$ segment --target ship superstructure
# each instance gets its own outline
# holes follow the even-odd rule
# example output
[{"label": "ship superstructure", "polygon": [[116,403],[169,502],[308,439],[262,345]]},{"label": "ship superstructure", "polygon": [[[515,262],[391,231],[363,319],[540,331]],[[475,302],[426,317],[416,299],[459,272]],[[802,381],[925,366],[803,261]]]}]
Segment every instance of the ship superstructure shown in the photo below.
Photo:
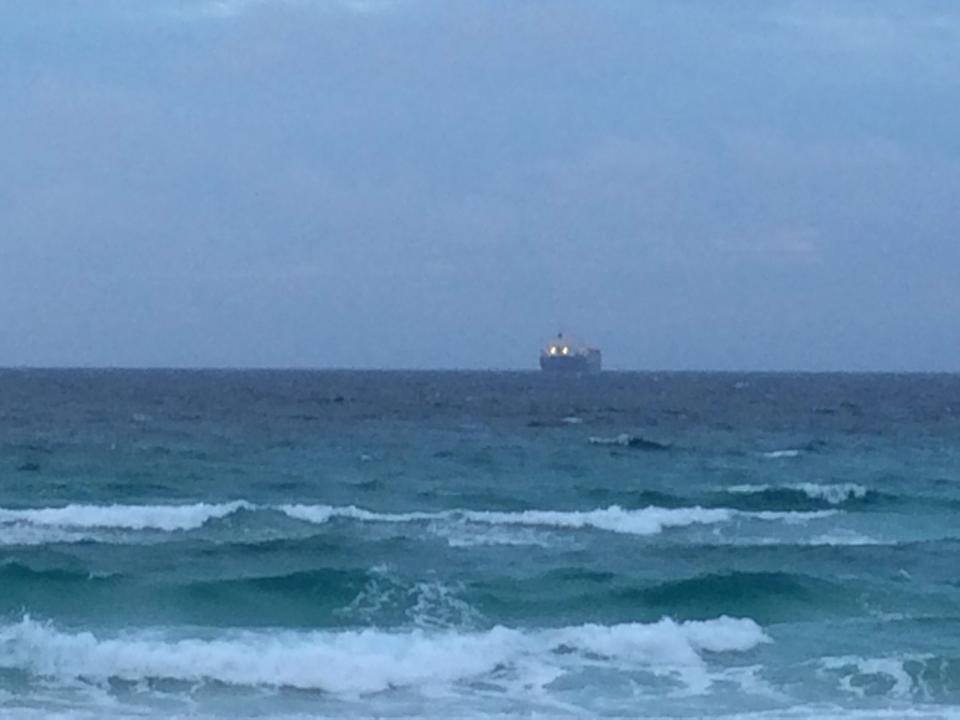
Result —
[{"label": "ship superstructure", "polygon": [[552,372],[575,373],[591,373],[600,372],[602,365],[601,351],[597,348],[584,345],[573,338],[560,332],[540,352],[540,366],[543,371]]}]

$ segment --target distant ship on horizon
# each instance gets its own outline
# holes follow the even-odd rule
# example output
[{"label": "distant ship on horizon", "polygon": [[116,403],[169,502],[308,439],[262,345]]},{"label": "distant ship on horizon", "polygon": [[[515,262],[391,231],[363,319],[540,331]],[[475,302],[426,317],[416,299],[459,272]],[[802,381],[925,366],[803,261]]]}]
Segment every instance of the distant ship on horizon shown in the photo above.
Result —
[{"label": "distant ship on horizon", "polygon": [[602,370],[602,354],[598,348],[587,346],[560,332],[541,351],[539,360],[541,369],[546,372],[557,373],[596,373]]}]

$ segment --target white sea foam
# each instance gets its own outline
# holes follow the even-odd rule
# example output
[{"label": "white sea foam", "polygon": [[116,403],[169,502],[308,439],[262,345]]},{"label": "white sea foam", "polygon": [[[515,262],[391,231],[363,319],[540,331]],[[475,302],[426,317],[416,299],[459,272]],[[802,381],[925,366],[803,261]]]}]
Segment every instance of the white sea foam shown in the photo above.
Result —
[{"label": "white sea foam", "polygon": [[482,614],[462,598],[463,586],[458,584],[451,585],[435,580],[418,582],[411,587],[395,574],[389,565],[380,565],[370,569],[370,577],[365,586],[349,605],[338,610],[337,614],[351,622],[359,621],[364,626],[375,626],[384,624],[383,612],[389,615],[399,606],[406,606],[405,615],[416,628],[437,630],[447,628],[476,629],[486,624]]},{"label": "white sea foam", "polygon": [[62,543],[76,543],[101,539],[96,533],[72,530],[56,527],[33,526],[24,524],[0,524],[0,546],[35,546]]},{"label": "white sea foam", "polygon": [[833,531],[816,536],[807,541],[797,544],[804,544],[814,546],[822,545],[831,546],[855,546],[878,545],[896,545],[896,542],[882,540],[850,530],[842,529],[835,529]]},{"label": "white sea foam", "polygon": [[627,433],[622,433],[616,436],[608,437],[592,436],[588,438],[588,443],[595,445],[613,445],[627,447],[634,438],[635,437]]},{"label": "white sea foam", "polygon": [[545,529],[522,527],[490,526],[482,527],[464,522],[439,522],[431,524],[430,531],[434,534],[445,539],[450,547],[461,548],[492,546],[530,546],[546,548],[557,545],[558,539],[557,534]]},{"label": "white sea foam", "polygon": [[666,528],[686,526],[696,524],[711,524],[731,520],[732,511],[725,509],[709,509],[698,507],[667,509],[657,507],[629,510],[614,505],[607,508],[584,511],[553,511],[531,510],[517,512],[465,511],[461,515],[471,522],[498,525],[540,526],[575,529],[592,528],[619,533],[642,535],[656,534]]},{"label": "white sea foam", "polygon": [[[794,706],[776,710],[731,712],[716,715],[698,714],[698,718],[707,719],[715,716],[719,720],[960,720],[960,708],[935,704],[919,706],[898,703],[896,707],[876,708],[846,708],[827,703]],[[186,713],[176,712],[167,706],[158,712],[151,713],[143,708],[132,709],[113,702],[94,709],[65,709],[54,707],[43,708],[4,706],[3,720],[151,720],[155,718],[166,720],[225,720],[223,713],[207,713],[194,709]],[[433,717],[446,718],[454,716],[459,720],[516,720],[522,713],[475,709],[458,705],[456,710],[442,703],[439,708],[424,709],[414,715],[390,712],[389,717],[393,720],[422,720]],[[262,716],[263,720],[341,720],[345,717],[373,717],[369,712],[327,714],[317,711],[308,713],[273,712]],[[634,720],[641,716],[646,720],[676,720],[676,715],[665,716],[648,712],[639,713],[636,708],[626,713],[603,712],[602,716],[608,720]],[[564,707],[558,711],[547,714],[535,711],[523,717],[551,718],[556,717],[592,717],[575,707]]]},{"label": "white sea foam", "polygon": [[804,524],[810,521],[831,517],[839,513],[835,510],[819,510],[817,511],[767,511],[745,512],[740,513],[741,516],[767,521],[783,522],[789,525]]},{"label": "white sea foam", "polygon": [[863,499],[869,490],[861,485],[852,483],[832,484],[801,483],[790,486],[803,492],[812,498],[820,498],[832,504],[839,504],[850,499]]},{"label": "white sea foam", "polygon": [[[752,713],[751,712],[723,715],[723,720],[960,720],[960,708],[935,705],[924,707],[905,706],[890,708],[877,708],[869,709],[845,708],[827,704],[799,706],[787,709]],[[652,720],[667,720],[664,718],[656,718]]]},{"label": "white sea foam", "polygon": [[406,614],[416,627],[432,629],[461,628],[477,628],[484,624],[483,615],[461,597],[463,587],[452,587],[438,581],[419,582],[407,593],[414,601]]},{"label": "white sea foam", "polygon": [[761,453],[763,457],[769,459],[786,459],[797,458],[801,456],[802,452],[797,449],[787,449],[783,450],[779,450]]},{"label": "white sea foam", "polygon": [[[615,505],[604,508],[568,511],[551,510],[498,511],[476,510],[421,511],[397,513],[383,513],[352,506],[290,504],[277,506],[257,506],[242,500],[217,504],[199,503],[187,505],[69,505],[64,507],[25,509],[0,509],[0,544],[35,544],[43,542],[68,542],[96,538],[83,530],[156,530],[172,532],[199,528],[212,519],[223,518],[242,509],[252,511],[278,511],[293,519],[323,525],[337,518],[367,523],[406,523],[431,522],[438,534],[443,535],[442,528],[467,528],[480,526],[495,528],[536,528],[560,530],[593,529],[632,535],[653,535],[669,528],[714,524],[745,518],[794,524],[829,516],[833,511],[795,512],[746,512],[723,508],[662,508],[654,506],[636,509],[626,509]],[[462,542],[462,532],[459,540],[451,539],[452,544],[542,544],[542,539],[502,535],[490,536],[481,542]],[[40,530],[48,530],[46,537]]]},{"label": "white sea foam", "polygon": [[820,660],[821,674],[836,677],[842,690],[862,698],[866,696],[866,690],[862,681],[869,676],[883,681],[890,686],[884,694],[896,698],[910,698],[916,692],[922,690],[906,670],[905,663],[909,661],[920,663],[931,660],[933,655],[917,655],[898,657],[865,658],[852,656],[824,658]]},{"label": "white sea foam", "polygon": [[253,505],[241,500],[220,504],[198,503],[187,505],[85,505],[73,504],[61,507],[30,509],[10,509],[0,508],[0,523],[22,523],[35,526],[70,528],[116,528],[136,530],[153,529],[166,531],[185,530],[198,528],[211,519],[222,518],[244,508],[252,510]]},{"label": "white sea foam", "polygon": [[436,687],[467,680],[500,678],[511,673],[550,679],[582,668],[585,663],[648,669],[700,685],[709,685],[703,653],[743,652],[771,640],[753,620],[723,617],[708,621],[680,623],[665,619],[653,624],[587,625],[532,631],[498,627],[483,632],[425,631],[390,632],[372,629],[356,631],[262,631],[232,632],[219,639],[165,638],[157,632],[100,637],[89,632],[69,633],[27,618],[18,623],[0,627],[0,667],[56,679],[122,680],[168,679],[192,682],[215,681],[234,685],[290,687],[353,695],[378,692],[397,687]]},{"label": "white sea foam", "polygon": [[852,483],[826,484],[811,483],[807,482],[781,485],[759,484],[748,484],[731,486],[726,488],[726,492],[733,494],[758,494],[771,491],[786,490],[800,492],[812,499],[823,500],[831,504],[840,504],[851,499],[861,499],[865,497],[869,489],[861,485]]},{"label": "white sea foam", "polygon": [[276,508],[293,518],[318,523],[325,523],[337,517],[366,521],[403,523],[408,522],[450,520],[484,525],[523,526],[575,529],[591,528],[626,534],[647,535],[659,533],[665,528],[701,524],[711,524],[730,520],[736,512],[728,509],[710,509],[698,507],[668,509],[656,507],[628,510],[618,506],[584,511],[554,511],[548,510],[502,511],[457,510],[440,512],[376,513],[351,506],[335,507],[324,505],[287,505]]},{"label": "white sea foam", "polygon": [[[920,707],[904,706],[880,709],[844,708],[829,704],[813,704],[768,711],[724,713],[720,715],[697,715],[702,719],[716,717],[720,720],[960,720],[960,708],[940,705],[931,705]],[[4,707],[4,720],[151,720],[156,717],[165,720],[224,720],[224,714],[208,714],[194,709],[187,713],[172,712],[168,707],[155,714],[147,714],[143,709],[131,710],[115,705],[92,710],[19,707]],[[341,712],[334,715],[316,712],[304,713],[272,713],[262,716],[263,720],[341,720],[345,717],[371,717],[370,712],[362,712],[355,715]],[[454,716],[459,720],[515,720],[521,713],[478,710],[460,706]],[[447,718],[451,716],[442,705],[438,713],[437,709],[425,710],[414,715],[389,713],[391,720],[422,720],[433,717]],[[574,708],[564,708],[554,713],[531,712],[529,716],[538,718],[561,717],[590,717]],[[641,715],[636,710],[624,714],[604,712],[602,716],[608,720],[634,720]],[[646,720],[676,720],[676,715],[666,716],[643,712],[642,717]]]},{"label": "white sea foam", "polygon": [[448,517],[450,513],[438,512],[379,513],[352,506],[308,505],[298,504],[276,506],[276,509],[292,518],[323,525],[334,518],[343,518],[370,522],[403,523],[441,519]]},{"label": "white sea foam", "polygon": [[849,546],[895,546],[900,544],[896,541],[882,540],[851,531],[837,530],[809,537],[759,537],[741,536],[726,538],[720,538],[714,543],[720,545],[731,545],[745,547],[796,546],[832,546],[836,547]]}]

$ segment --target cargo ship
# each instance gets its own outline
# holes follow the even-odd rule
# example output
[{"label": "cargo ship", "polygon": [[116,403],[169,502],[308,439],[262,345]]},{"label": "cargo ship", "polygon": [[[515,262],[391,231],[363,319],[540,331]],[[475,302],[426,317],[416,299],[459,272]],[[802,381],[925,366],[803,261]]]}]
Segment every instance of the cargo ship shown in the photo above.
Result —
[{"label": "cargo ship", "polygon": [[602,363],[601,351],[596,348],[586,346],[567,336],[561,332],[542,349],[540,355],[540,366],[543,371],[554,373],[596,373],[601,371]]}]

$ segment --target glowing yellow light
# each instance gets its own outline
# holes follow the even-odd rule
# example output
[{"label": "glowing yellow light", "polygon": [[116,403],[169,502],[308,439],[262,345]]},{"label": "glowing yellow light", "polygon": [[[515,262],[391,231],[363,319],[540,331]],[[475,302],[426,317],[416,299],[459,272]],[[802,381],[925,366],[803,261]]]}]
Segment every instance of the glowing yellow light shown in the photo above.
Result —
[{"label": "glowing yellow light", "polygon": [[562,349],[562,354],[564,355],[568,355],[569,353],[569,348],[565,346]]},{"label": "glowing yellow light", "polygon": [[556,355],[557,353],[557,347],[555,346],[550,346],[549,350],[549,354],[552,355]]}]

